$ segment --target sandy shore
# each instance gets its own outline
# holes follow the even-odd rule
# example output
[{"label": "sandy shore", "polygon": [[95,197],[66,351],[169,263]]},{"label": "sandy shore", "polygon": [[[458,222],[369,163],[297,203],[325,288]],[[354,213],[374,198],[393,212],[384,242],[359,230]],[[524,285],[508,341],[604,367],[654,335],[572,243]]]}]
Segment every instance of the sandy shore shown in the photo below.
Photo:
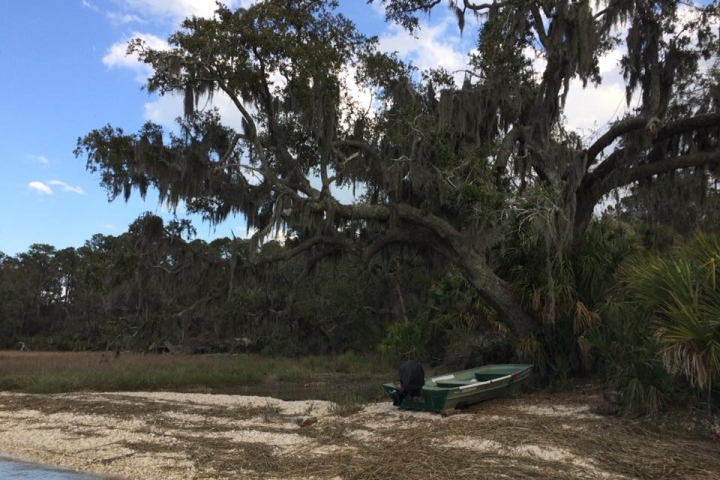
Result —
[{"label": "sandy shore", "polygon": [[[667,478],[720,479],[720,442],[698,436],[657,433],[623,421],[590,413],[588,398],[562,398],[539,394],[487,402],[446,418],[434,414],[398,411],[388,403],[366,405],[361,411],[342,417],[331,403],[320,401],[289,402],[263,397],[153,392],[127,393],[88,393],[49,395],[0,394],[0,451],[44,463],[136,479],[217,479],[240,478],[316,479],[565,478]],[[298,417],[316,417],[317,423],[299,426]]]}]

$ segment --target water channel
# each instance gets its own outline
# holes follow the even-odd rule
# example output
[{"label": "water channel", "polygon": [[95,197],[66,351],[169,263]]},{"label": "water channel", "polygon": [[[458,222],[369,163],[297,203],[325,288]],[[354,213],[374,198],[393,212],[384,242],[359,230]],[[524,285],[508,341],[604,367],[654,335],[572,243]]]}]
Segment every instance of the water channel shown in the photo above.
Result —
[{"label": "water channel", "polygon": [[99,480],[103,477],[77,473],[70,470],[56,468],[49,466],[29,463],[6,456],[0,456],[0,479],[5,480]]}]

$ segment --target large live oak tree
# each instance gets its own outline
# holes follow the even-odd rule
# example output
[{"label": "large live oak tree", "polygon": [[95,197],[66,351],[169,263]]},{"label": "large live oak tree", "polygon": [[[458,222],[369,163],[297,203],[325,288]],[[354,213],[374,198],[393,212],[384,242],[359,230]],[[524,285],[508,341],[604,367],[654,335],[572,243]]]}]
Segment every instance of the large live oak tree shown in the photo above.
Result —
[{"label": "large live oak tree", "polygon": [[[365,262],[390,245],[409,245],[453,263],[516,336],[526,336],[539,321],[522,309],[510,286],[488,265],[488,251],[513,218],[538,220],[559,252],[571,248],[586,228],[599,201],[615,189],[683,169],[693,169],[712,176],[720,162],[720,93],[718,82],[717,6],[687,7],[678,1],[621,0],[591,1],[508,0],[482,4],[466,0],[384,0],[388,18],[421,36],[418,17],[441,3],[450,3],[463,30],[467,13],[481,20],[476,51],[470,55],[463,87],[455,86],[452,74],[441,69],[421,73],[377,48],[377,41],[358,32],[350,20],[334,12],[336,2],[329,0],[269,0],[236,11],[220,6],[212,19],[190,18],[169,38],[170,50],[155,50],[135,39],[128,48],[154,69],[146,87],[150,92],[181,94],[186,111],[175,134],[149,122],[135,135],[110,126],[93,131],[79,140],[76,154],[87,156],[88,168],[99,173],[112,198],[156,187],[162,200],[176,206],[180,201],[215,223],[234,213],[244,214],[258,241],[274,228],[287,227],[297,233],[298,242],[278,254],[252,261],[267,264],[306,254],[310,265],[337,253],[358,254]],[[627,87],[627,100],[639,105],[590,142],[564,128],[563,106],[572,79],[600,84],[599,58],[613,48],[624,48],[621,66]],[[226,95],[242,117],[242,129],[230,129],[214,110],[203,112],[201,98],[214,95]],[[373,105],[358,105],[347,92],[350,79],[373,92]],[[362,187],[361,201],[342,204],[332,192],[353,185]],[[532,50],[546,61],[543,72],[527,57]]]}]

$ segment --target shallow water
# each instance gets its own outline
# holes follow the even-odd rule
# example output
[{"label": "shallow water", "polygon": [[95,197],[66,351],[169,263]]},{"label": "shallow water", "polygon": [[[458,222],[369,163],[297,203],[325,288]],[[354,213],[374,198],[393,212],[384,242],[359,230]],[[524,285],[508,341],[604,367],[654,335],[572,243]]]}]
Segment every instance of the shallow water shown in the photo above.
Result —
[{"label": "shallow water", "polygon": [[51,467],[18,461],[0,457],[0,479],[5,480],[98,480],[100,477],[84,474],[80,474],[67,470],[54,469]]}]

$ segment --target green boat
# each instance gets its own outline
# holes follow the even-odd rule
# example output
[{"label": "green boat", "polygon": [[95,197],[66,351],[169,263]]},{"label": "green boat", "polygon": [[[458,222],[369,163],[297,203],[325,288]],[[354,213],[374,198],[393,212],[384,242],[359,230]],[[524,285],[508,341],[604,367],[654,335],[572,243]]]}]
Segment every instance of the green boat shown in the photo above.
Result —
[{"label": "green boat", "polygon": [[[447,413],[455,409],[512,393],[530,376],[532,365],[526,364],[499,364],[479,367],[439,376],[427,378],[422,389],[422,395],[414,397],[408,395],[399,406],[400,408]],[[388,383],[383,385],[384,390],[389,394],[399,388],[399,384]]]}]

